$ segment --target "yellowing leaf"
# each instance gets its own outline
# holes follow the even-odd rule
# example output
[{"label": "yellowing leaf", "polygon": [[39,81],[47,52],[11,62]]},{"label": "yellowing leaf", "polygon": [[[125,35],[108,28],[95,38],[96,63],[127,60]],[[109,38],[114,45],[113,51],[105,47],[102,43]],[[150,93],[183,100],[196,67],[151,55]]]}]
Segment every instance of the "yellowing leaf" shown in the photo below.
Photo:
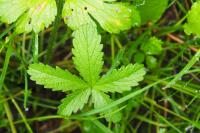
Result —
[{"label": "yellowing leaf", "polygon": [[12,23],[18,19],[19,17],[20,16],[25,12],[28,7],[27,8],[28,2],[27,0],[0,0],[0,20],[4,22],[9,23],[9,24]]},{"label": "yellowing leaf", "polygon": [[16,31],[19,33],[26,32],[31,32],[32,30],[37,33],[44,29],[44,28],[49,26],[54,20],[57,13],[57,9],[55,0],[31,0],[28,11],[22,18],[18,20]]},{"label": "yellowing leaf", "polygon": [[33,31],[36,33],[40,32],[42,30],[46,27],[47,27],[54,21],[55,17],[57,14],[57,9],[55,0],[0,0],[0,17],[1,21],[8,23],[12,23],[16,21],[17,21],[16,31],[17,33],[21,33],[25,32],[27,33]]},{"label": "yellowing leaf", "polygon": [[81,3],[76,0],[71,1],[67,0],[69,1],[66,1],[63,9],[63,14],[62,14],[65,21],[65,23],[67,23],[69,27],[73,29],[73,30],[77,29],[82,25],[84,25],[88,23],[94,23],[91,18],[87,12],[84,8],[85,7],[79,8],[81,7]]},{"label": "yellowing leaf", "polygon": [[132,26],[139,25],[140,22],[140,18],[138,13],[135,9],[134,7],[121,3],[108,3],[112,1],[108,0],[106,4],[104,1],[100,0],[68,0],[70,1],[66,1],[63,11],[63,16],[65,21],[68,25],[70,27],[73,29],[76,29],[81,25],[89,23],[94,23],[93,17],[99,24],[100,24],[103,29],[111,33],[117,33],[123,30],[129,29]]}]

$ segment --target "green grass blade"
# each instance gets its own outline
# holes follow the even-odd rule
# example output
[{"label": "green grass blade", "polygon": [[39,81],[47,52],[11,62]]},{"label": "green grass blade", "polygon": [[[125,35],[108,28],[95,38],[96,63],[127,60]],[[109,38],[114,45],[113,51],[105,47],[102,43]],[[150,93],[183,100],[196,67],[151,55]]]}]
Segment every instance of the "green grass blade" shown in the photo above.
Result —
[{"label": "green grass blade", "polygon": [[104,133],[114,133],[112,131],[99,121],[97,120],[93,120],[90,122],[94,123],[97,127],[99,127],[100,130]]},{"label": "green grass blade", "polygon": [[175,84],[178,80],[182,78],[183,75],[187,73],[192,66],[198,61],[199,61],[200,55],[200,48],[196,53],[184,68],[170,81],[163,89],[166,89],[170,87]]},{"label": "green grass blade", "polygon": [[135,97],[136,96],[141,94],[148,90],[149,88],[153,87],[153,86],[158,84],[162,82],[164,80],[166,80],[170,78],[170,77],[167,78],[159,80],[158,81],[151,84],[147,86],[142,89],[138,90],[127,95],[109,104],[108,105],[101,108],[99,108],[83,113],[77,116],[90,116],[104,111],[114,107],[130,99]]},{"label": "green grass blade", "polygon": [[8,42],[8,49],[7,50],[5,59],[2,72],[0,76],[0,90],[2,90],[3,85],[7,70],[9,62],[12,52],[12,47],[11,42]]}]

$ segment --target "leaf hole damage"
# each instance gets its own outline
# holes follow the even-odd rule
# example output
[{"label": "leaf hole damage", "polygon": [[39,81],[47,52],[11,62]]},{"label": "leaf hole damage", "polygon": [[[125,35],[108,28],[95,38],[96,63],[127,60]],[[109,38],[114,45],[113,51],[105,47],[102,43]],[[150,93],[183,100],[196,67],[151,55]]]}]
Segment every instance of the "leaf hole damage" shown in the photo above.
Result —
[{"label": "leaf hole damage", "polygon": [[119,10],[121,9],[117,8],[114,10],[118,13],[121,11]]},{"label": "leaf hole damage", "polygon": [[28,21],[29,26],[31,23],[31,17]]}]

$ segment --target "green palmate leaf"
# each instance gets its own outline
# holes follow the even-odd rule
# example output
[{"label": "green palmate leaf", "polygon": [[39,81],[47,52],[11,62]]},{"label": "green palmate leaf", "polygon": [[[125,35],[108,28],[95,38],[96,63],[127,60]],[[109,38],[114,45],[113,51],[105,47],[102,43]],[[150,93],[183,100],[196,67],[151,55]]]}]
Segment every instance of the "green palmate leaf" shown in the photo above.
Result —
[{"label": "green palmate leaf", "polygon": [[130,64],[128,66],[124,67],[124,66],[119,69],[120,70],[114,70],[108,75],[103,76],[98,82],[96,88],[96,89],[101,90],[105,92],[118,92],[120,93],[131,89],[131,87],[136,86],[137,86],[139,81],[143,80],[143,77],[145,74],[146,73],[144,68],[143,65],[137,64],[134,65]]},{"label": "green palmate leaf", "polygon": [[63,116],[70,116],[72,113],[73,112],[75,113],[76,112],[84,107],[84,103],[85,105],[88,101],[89,97],[91,93],[91,89],[82,89],[84,90],[77,91],[68,96],[62,100],[62,104],[58,107],[58,114],[62,115]]},{"label": "green palmate leaf", "polygon": [[65,71],[59,68],[60,67],[53,68],[49,66],[42,64],[33,64],[29,66],[29,68],[28,72],[31,77],[32,80],[36,81],[37,84],[44,85],[45,88],[52,88],[52,90],[57,91],[61,90],[62,91],[74,90],[79,89],[86,88],[87,86],[87,84],[83,81],[74,75],[73,75],[68,71],[67,70]]},{"label": "green palmate leaf", "polygon": [[[55,0],[7,0],[0,0],[0,8],[1,14],[0,12],[0,17],[3,22],[11,23],[15,21],[17,20],[17,26],[16,29],[17,33],[29,32],[33,31],[37,33],[50,25],[54,20],[57,13],[57,9]],[[19,16],[21,16],[20,19],[18,21]]]},{"label": "green palmate leaf", "polygon": [[160,19],[160,18],[167,7],[168,1],[169,0],[144,0],[141,4],[141,0],[139,3],[135,3],[136,6],[137,4],[137,9],[139,10],[141,17],[141,23],[144,24],[150,21],[154,23],[155,22],[159,19]]},{"label": "green palmate leaf", "polygon": [[[29,66],[28,72],[30,75],[32,80],[36,81],[37,84],[43,85],[47,88],[51,88],[54,90],[58,90],[65,91],[72,90],[73,93],[68,96],[62,100],[62,104],[59,106],[58,113],[63,116],[69,116],[73,113],[83,108],[84,104],[88,102],[90,96],[92,93],[91,101],[94,105],[95,108],[99,108],[107,106],[112,101],[108,95],[103,92],[122,92],[126,90],[130,90],[134,86],[138,85],[138,82],[142,80],[145,73],[144,66],[137,64],[133,65],[131,64],[125,67],[122,67],[118,70],[114,70],[109,73],[101,78],[99,78],[100,73],[103,65],[103,56],[102,49],[103,45],[100,43],[101,39],[97,32],[96,26],[92,24],[84,24],[86,25],[81,25],[78,29],[74,31],[73,36],[74,37],[73,42],[74,49],[72,50],[73,54],[73,60],[76,68],[79,72],[82,77],[83,77],[84,81],[73,75],[69,72],[63,70],[59,68],[54,68],[41,64],[33,64]],[[101,113],[109,121],[117,122],[121,119],[121,115],[118,108],[116,107]]]},{"label": "green palmate leaf", "polygon": [[[113,0],[67,0],[64,6],[63,12],[63,16],[65,21],[68,25],[70,27],[73,29],[76,29],[80,27],[80,25],[86,24],[88,23],[92,23],[94,24],[92,17],[100,24],[102,28],[111,33],[117,33],[121,31],[122,30],[128,29],[132,26],[139,25],[140,21],[139,13],[137,12],[133,6],[131,6],[121,3],[109,3],[115,1]],[[108,2],[108,3],[103,2],[105,1]]]},{"label": "green palmate leaf", "polygon": [[187,22],[184,26],[185,32],[189,35],[192,33],[196,34],[199,38],[200,36],[200,1],[196,2],[192,5],[192,7],[191,9],[188,13]]},{"label": "green palmate leaf", "polygon": [[144,42],[141,47],[141,50],[144,51],[145,54],[152,55],[157,55],[161,54],[161,53],[163,49],[162,48],[162,44],[163,44],[162,40],[159,39],[155,37],[151,37],[148,41]]},{"label": "green palmate leaf", "polygon": [[[105,106],[113,101],[114,100],[110,99],[109,95],[107,95],[104,93],[94,89],[93,91],[92,89],[92,101],[94,104],[94,108],[100,108]],[[121,120],[121,113],[119,112],[113,112],[118,109],[116,108],[118,107],[105,111],[107,112],[102,112],[103,115],[107,115],[106,118],[109,121],[117,122]]]},{"label": "green palmate leaf", "polygon": [[103,46],[104,45],[100,44],[101,38],[97,33],[96,27],[95,27],[91,25],[84,25],[74,32],[73,37],[74,35],[73,46],[74,44],[73,52],[73,56],[74,54],[73,60],[75,64],[77,69],[80,73],[81,76],[92,86],[93,86],[99,77],[100,72],[103,65],[103,59],[102,61],[103,54],[101,51]]}]

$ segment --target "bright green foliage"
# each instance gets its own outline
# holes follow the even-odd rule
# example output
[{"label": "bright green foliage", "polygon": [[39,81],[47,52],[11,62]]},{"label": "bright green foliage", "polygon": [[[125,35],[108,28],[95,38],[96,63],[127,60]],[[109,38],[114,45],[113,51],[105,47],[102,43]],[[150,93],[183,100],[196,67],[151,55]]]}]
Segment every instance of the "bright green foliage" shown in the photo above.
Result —
[{"label": "bright green foliage", "polygon": [[192,7],[191,9],[188,13],[187,22],[188,23],[184,25],[185,32],[189,35],[192,33],[196,34],[199,38],[200,36],[200,1],[196,2],[192,5]]},{"label": "bright green foliage", "polygon": [[90,25],[85,26],[85,28],[81,28],[73,33],[74,37],[73,43],[74,45],[73,51],[74,59],[73,57],[74,65],[75,63],[77,69],[80,73],[81,76],[92,86],[95,84],[98,79],[103,65],[103,61],[102,59],[103,55],[102,50],[103,46],[104,45],[100,44],[101,38],[101,36],[97,34],[97,32],[96,28],[91,28],[94,26]]},{"label": "bright green foliage", "polygon": [[159,39],[155,37],[151,37],[149,40],[142,44],[141,49],[145,54],[152,55],[157,55],[161,54],[161,53],[163,49],[162,48],[162,44],[163,44],[162,40]]},{"label": "bright green foliage", "polygon": [[57,13],[56,3],[55,0],[33,0],[30,2],[30,6],[28,11],[22,18],[18,20],[19,25],[17,27],[17,32],[29,32],[33,30],[33,31],[37,33],[42,30],[46,27],[48,27],[54,20]]},{"label": "bright green foliage", "polygon": [[[27,33],[33,31],[36,33],[37,33],[50,25],[54,20],[57,13],[57,9],[55,0],[8,0],[10,1],[4,0],[0,0],[0,11],[1,9],[0,17],[3,22],[11,23],[16,21],[17,19],[17,24],[16,31],[17,33],[21,33],[25,32]],[[17,18],[21,17],[20,18],[20,19]]]},{"label": "bright green foliage", "polygon": [[141,0],[138,4],[136,2],[136,5],[138,5],[138,8],[137,9],[139,10],[141,17],[141,23],[144,24],[150,21],[154,23],[155,22],[159,19],[160,19],[160,18],[167,7],[168,1],[169,0],[144,0],[141,4]]},{"label": "bright green foliage", "polygon": [[143,63],[145,59],[145,54],[142,52],[137,52],[134,57],[134,61],[138,63]]},{"label": "bright green foliage", "polygon": [[48,27],[54,20],[57,13],[56,3],[55,0],[32,0],[29,4],[29,10],[19,19],[17,25],[18,23],[17,29],[16,29],[18,33],[27,32],[31,32],[32,30],[37,33],[42,30],[46,27]]},{"label": "bright green foliage", "polygon": [[84,120],[83,123],[83,133],[102,133],[102,129],[101,131],[100,128],[93,123],[93,120]]},{"label": "bright green foliage", "polygon": [[129,29],[132,26],[139,25],[140,23],[140,17],[138,13],[133,6],[128,5],[123,3],[119,3],[113,2],[114,0],[106,0],[106,4],[103,0],[67,0],[65,3],[63,11],[63,17],[65,21],[68,25],[70,27],[73,29],[77,29],[81,25],[89,23],[93,23],[94,25],[94,21],[90,16],[90,15],[100,24],[102,28],[111,33],[117,33],[123,30]]},{"label": "bright green foliage", "polygon": [[97,89],[106,92],[119,92],[119,93],[130,90],[132,86],[137,86],[139,81],[143,80],[143,76],[145,75],[145,71],[143,67],[143,65],[135,64],[136,65],[129,64],[129,65],[125,67],[123,65],[120,69],[116,70],[116,69],[114,70],[109,74],[102,77],[97,84],[96,90]]},{"label": "bright green foliage", "polygon": [[23,12],[25,12],[26,11],[28,2],[25,0],[0,0],[0,20],[4,22],[9,23],[9,24],[12,23],[17,20],[19,16],[23,14]]},{"label": "bright green foliage", "polygon": [[146,58],[146,63],[148,68],[153,69],[157,67],[157,59],[153,56],[151,56],[147,55]]},{"label": "bright green foliage", "polygon": [[64,116],[68,116],[72,114],[72,112],[77,112],[78,110],[83,108],[84,107],[84,103],[85,105],[88,101],[89,97],[91,93],[91,89],[81,89],[83,90],[73,92],[73,93],[68,96],[64,99],[62,100],[62,104],[58,107],[59,109],[58,113]]},{"label": "bright green foliage", "polygon": [[37,83],[37,84],[44,85],[46,89],[47,88],[51,88],[55,91],[59,91],[59,90],[63,91],[74,90],[83,88],[87,88],[87,84],[85,82],[74,75],[72,75],[69,71],[60,69],[61,68],[57,67],[55,69],[47,65],[39,64],[33,64],[29,66],[29,68],[28,72],[31,76],[31,79],[38,82]]},{"label": "bright green foliage", "polygon": [[[67,71],[62,70],[59,68],[54,69],[54,68],[40,64],[36,64],[30,65],[28,73],[31,75],[31,79],[35,81],[39,84],[44,85],[49,88],[53,88],[53,90],[62,90],[64,91],[69,90],[73,90],[73,93],[65,98],[60,106],[58,112],[60,115],[67,116],[71,115],[72,112],[77,112],[78,110],[83,108],[84,104],[88,102],[89,96],[92,96],[91,101],[94,105],[95,108],[100,108],[113,101],[103,92],[123,92],[131,89],[131,87],[138,85],[139,81],[143,80],[143,76],[145,75],[145,71],[143,66],[138,64],[133,65],[131,64],[125,67],[123,66],[118,70],[113,70],[110,74],[106,74],[106,75],[99,79],[99,75],[101,71],[103,63],[102,58],[103,55],[102,50],[102,45],[100,42],[101,37],[97,34],[97,30],[95,26],[91,25],[83,25],[77,30],[73,33],[74,37],[73,44],[74,42],[73,55],[74,55],[73,59],[77,69],[80,73],[84,80],[84,81],[71,74]],[[107,119],[115,122],[120,119],[120,114],[116,113],[112,114],[113,110],[109,110],[101,113],[107,115],[106,117]],[[113,109],[117,110],[117,107]]]},{"label": "bright green foliage", "polygon": [[[64,6],[62,15],[64,19],[68,26],[75,30],[80,26],[84,24],[91,23],[95,24],[95,20],[100,24],[102,28],[111,33],[118,33],[123,30],[129,29],[133,26],[136,26],[140,24],[140,17],[139,13],[134,6],[127,3],[120,3],[113,0],[65,0]],[[27,33],[33,31],[37,33],[50,25],[54,20],[57,13],[57,9],[55,0],[0,0],[0,20],[7,23],[12,23],[17,21],[17,27],[16,29],[17,33],[21,33],[25,32]]]},{"label": "bright green foliage", "polygon": [[135,46],[134,49],[133,53],[134,55],[134,61],[138,63],[146,63],[147,68],[152,69],[156,68],[157,66],[158,65],[156,56],[160,56],[158,55],[162,54],[163,48],[162,49],[163,42],[162,40],[156,37],[149,37],[151,38],[146,38],[142,41],[140,46]]}]

